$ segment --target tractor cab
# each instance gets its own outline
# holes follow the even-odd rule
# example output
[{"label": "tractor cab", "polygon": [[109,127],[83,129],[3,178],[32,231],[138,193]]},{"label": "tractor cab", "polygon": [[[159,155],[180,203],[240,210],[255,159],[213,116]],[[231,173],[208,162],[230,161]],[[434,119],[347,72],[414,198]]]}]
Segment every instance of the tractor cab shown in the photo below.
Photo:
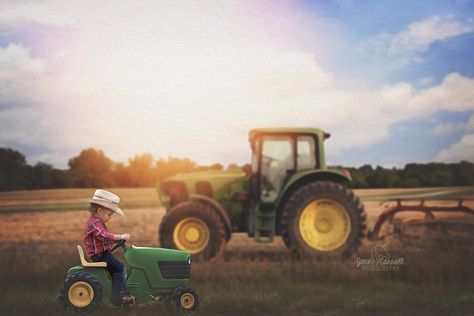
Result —
[{"label": "tractor cab", "polygon": [[252,150],[252,189],[255,196],[260,198],[265,203],[273,203],[277,198],[288,178],[297,171],[315,169],[321,169],[325,168],[322,141],[330,135],[318,129],[307,129],[295,128],[293,129],[255,129],[250,131],[249,139]]},{"label": "tractor cab", "polygon": [[253,210],[256,214],[267,213],[266,219],[259,220],[257,215],[255,229],[255,237],[260,240],[259,235],[269,237],[271,242],[273,231],[267,230],[259,231],[259,224],[263,226],[274,226],[274,221],[271,215],[274,211],[277,202],[290,178],[295,174],[301,171],[309,170],[322,169],[326,168],[323,143],[324,139],[329,138],[330,134],[324,133],[321,129],[307,128],[270,128],[266,129],[252,129],[249,134],[249,139],[252,150],[251,177],[251,190],[254,200],[259,202],[254,205],[257,209]]}]

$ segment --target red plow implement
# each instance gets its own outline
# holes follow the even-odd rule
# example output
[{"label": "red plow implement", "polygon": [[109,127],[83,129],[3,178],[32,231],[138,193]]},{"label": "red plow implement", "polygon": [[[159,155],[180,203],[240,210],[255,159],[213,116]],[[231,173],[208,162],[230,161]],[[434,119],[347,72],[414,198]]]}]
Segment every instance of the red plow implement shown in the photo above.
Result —
[{"label": "red plow implement", "polygon": [[[368,239],[373,241],[377,240],[381,240],[390,235],[396,234],[401,236],[410,234],[409,231],[417,231],[419,235],[423,234],[430,230],[432,231],[436,230],[442,234],[447,235],[454,233],[460,236],[474,237],[474,216],[469,216],[474,214],[474,188],[470,187],[466,188],[426,189],[419,190],[413,193],[405,194],[397,194],[362,196],[361,199],[366,202],[379,201],[386,209],[378,216],[372,229],[368,231]],[[395,215],[401,213],[410,214],[407,212],[420,212],[425,217],[416,216],[406,219],[395,218]],[[393,232],[381,235],[382,228],[387,223],[393,224]],[[464,242],[470,242],[469,239]]]}]

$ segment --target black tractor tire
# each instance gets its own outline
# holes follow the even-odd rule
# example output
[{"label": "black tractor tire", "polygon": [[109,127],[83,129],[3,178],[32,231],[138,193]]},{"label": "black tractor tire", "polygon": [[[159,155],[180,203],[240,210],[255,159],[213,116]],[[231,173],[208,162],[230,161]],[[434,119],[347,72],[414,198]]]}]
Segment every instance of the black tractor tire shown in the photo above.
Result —
[{"label": "black tractor tire", "polygon": [[196,311],[200,303],[199,296],[194,289],[188,286],[181,286],[176,288],[172,295],[172,299],[175,306],[178,311],[182,311],[187,312]]},{"label": "black tractor tire", "polygon": [[[101,284],[97,278],[93,275],[89,273],[85,272],[78,272],[67,276],[59,293],[59,300],[61,303],[68,311],[81,313],[88,312],[92,311],[99,306],[102,300],[103,293]],[[76,295],[80,297],[93,296],[92,300],[87,305],[83,306],[82,302],[77,302],[71,301],[69,294],[73,295],[75,294],[69,292],[72,286],[79,285],[79,282],[84,282],[88,284],[92,289],[92,293],[86,293],[80,292],[85,288],[82,287],[76,291]],[[86,298],[84,302],[88,301]]]},{"label": "black tractor tire", "polygon": [[[365,235],[366,225],[366,214],[363,205],[358,197],[348,188],[342,184],[336,182],[326,181],[316,181],[299,187],[287,201],[284,206],[282,213],[280,225],[282,238],[286,246],[299,257],[310,257],[322,259],[348,259],[356,252],[361,243],[362,239]],[[310,246],[303,238],[299,228],[300,217],[306,207],[311,203],[320,199],[331,200],[337,203],[343,207],[349,216],[351,224],[351,229],[347,238],[343,244],[334,250],[322,251]]]},{"label": "black tractor tire", "polygon": [[224,223],[218,213],[211,207],[206,204],[197,201],[190,200],[183,202],[176,205],[163,217],[159,227],[159,239],[161,247],[181,250],[186,251],[186,249],[180,249],[174,242],[173,234],[176,227],[184,218],[197,218],[206,224],[209,234],[209,240],[204,249],[197,253],[191,253],[193,261],[207,261],[219,255],[223,250],[227,241]]}]

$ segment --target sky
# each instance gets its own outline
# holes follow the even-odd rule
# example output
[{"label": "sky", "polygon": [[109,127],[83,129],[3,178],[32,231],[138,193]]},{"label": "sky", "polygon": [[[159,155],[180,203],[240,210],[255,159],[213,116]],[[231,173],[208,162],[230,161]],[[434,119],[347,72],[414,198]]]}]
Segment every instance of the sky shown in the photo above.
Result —
[{"label": "sky", "polygon": [[221,163],[245,163],[250,161],[248,130],[258,127],[318,127],[332,134],[326,142],[326,159],[330,165],[359,166],[366,164],[401,167],[408,163],[474,161],[474,1],[124,1],[0,1],[0,146],[21,151],[31,165],[43,161],[59,168],[68,168],[68,160],[87,148],[101,149],[112,160],[125,163],[136,155],[151,153],[154,158],[187,157],[200,164]]}]

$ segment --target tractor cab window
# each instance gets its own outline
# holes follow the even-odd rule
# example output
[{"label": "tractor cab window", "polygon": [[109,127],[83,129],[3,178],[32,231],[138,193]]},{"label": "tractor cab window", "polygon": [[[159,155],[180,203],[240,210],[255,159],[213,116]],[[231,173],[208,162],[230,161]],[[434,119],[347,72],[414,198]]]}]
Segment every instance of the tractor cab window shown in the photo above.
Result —
[{"label": "tractor cab window", "polygon": [[263,141],[261,163],[261,197],[264,202],[274,202],[276,199],[281,189],[288,170],[293,170],[294,168],[293,141],[291,137],[285,136],[264,136]]},{"label": "tractor cab window", "polygon": [[309,136],[299,136],[297,146],[297,169],[299,170],[308,169],[312,169],[316,168],[316,164],[315,145],[314,138]]}]

